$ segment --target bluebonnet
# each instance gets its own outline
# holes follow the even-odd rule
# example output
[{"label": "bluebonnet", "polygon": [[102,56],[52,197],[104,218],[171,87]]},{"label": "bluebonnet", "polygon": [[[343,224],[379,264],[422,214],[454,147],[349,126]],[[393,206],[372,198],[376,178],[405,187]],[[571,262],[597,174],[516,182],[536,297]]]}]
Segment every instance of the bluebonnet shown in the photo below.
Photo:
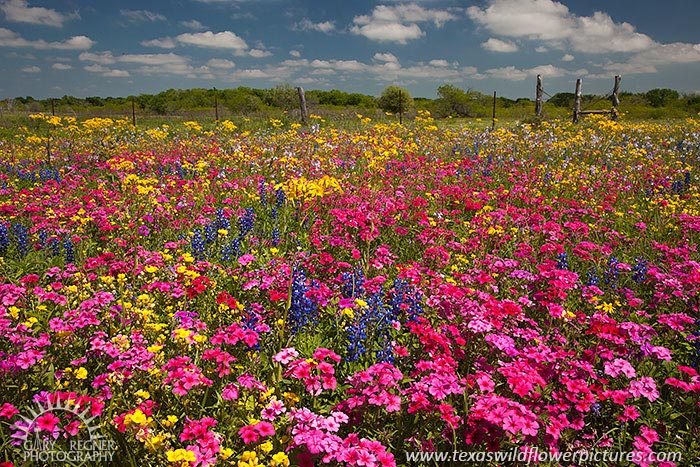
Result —
[{"label": "bluebonnet", "polygon": [[201,229],[198,228],[193,230],[193,234],[192,236],[191,243],[192,255],[198,260],[203,260],[205,256],[205,246],[203,234]]},{"label": "bluebonnet", "polygon": [[346,298],[358,298],[364,293],[364,289],[363,285],[365,281],[364,275],[361,269],[357,268],[351,273],[345,271],[341,276],[343,283],[341,287],[341,293]]},{"label": "bluebonnet", "polygon": [[53,237],[49,240],[48,245],[51,251],[51,255],[54,256],[59,256],[60,254],[60,243],[58,239],[59,238]]},{"label": "bluebonnet", "polygon": [[267,188],[264,180],[261,179],[259,183],[259,187],[258,188],[259,190],[260,202],[263,206],[267,204]]},{"label": "bluebonnet", "polygon": [[218,231],[217,227],[215,223],[208,223],[204,228],[204,233],[203,231],[204,236],[205,244],[208,245],[215,243],[218,237]]},{"label": "bluebonnet", "polygon": [[557,256],[557,268],[561,270],[568,270],[569,266],[568,259],[568,255],[565,251]]},{"label": "bluebonnet", "polygon": [[5,254],[9,246],[10,242],[10,238],[8,226],[4,223],[0,223],[0,254]]},{"label": "bluebonnet", "polygon": [[25,257],[29,250],[29,232],[27,227],[19,223],[13,224],[13,233],[15,237],[17,245],[17,252],[20,257]]},{"label": "bluebonnet", "polygon": [[587,279],[586,285],[589,286],[598,286],[599,282],[599,280],[596,267],[594,266],[586,273]]},{"label": "bluebonnet", "polygon": [[619,276],[619,271],[618,264],[619,262],[616,257],[610,256],[608,263],[608,267],[604,273],[604,280],[605,284],[609,286],[614,290],[617,288],[617,284]]},{"label": "bluebonnet", "polygon": [[275,207],[278,209],[282,208],[286,199],[286,197],[285,192],[281,189],[283,188],[279,188],[276,190],[276,194]]},{"label": "bluebonnet", "polygon": [[392,289],[392,296],[390,302],[393,317],[397,318],[405,313],[407,316],[407,322],[415,321],[419,315],[423,314],[422,299],[421,294],[412,286],[406,281],[402,279],[396,279],[393,284]]},{"label": "bluebonnet", "polygon": [[375,353],[378,361],[392,363],[394,362],[392,341],[390,332],[392,323],[397,318],[393,315],[391,307],[384,307],[383,292],[377,292],[369,298],[368,303],[369,306],[368,311],[372,319],[375,323],[374,330],[374,335],[377,341],[378,349]]},{"label": "bluebonnet", "polygon": [[315,323],[317,319],[317,306],[315,302],[306,295],[310,288],[307,282],[306,273],[295,266],[293,270],[291,297],[291,301],[288,316],[292,333],[295,334],[308,325]]},{"label": "bluebonnet", "polygon": [[275,227],[272,232],[271,235],[271,241],[273,246],[275,247],[279,245],[280,241],[280,233],[279,228]]},{"label": "bluebonnet", "polygon": [[239,228],[239,238],[243,238],[249,233],[253,230],[255,219],[255,213],[253,208],[246,208],[245,213],[239,220],[238,224]]},{"label": "bluebonnet", "polygon": [[646,279],[646,275],[648,270],[647,265],[647,261],[640,258],[637,258],[635,266],[632,268],[633,274],[632,273],[633,280],[637,283],[643,283]]},{"label": "bluebonnet", "polygon": [[229,231],[231,227],[230,222],[225,216],[224,212],[222,208],[218,208],[216,212],[216,220],[215,222],[217,230],[223,229]]},{"label": "bluebonnet", "polygon": [[65,262],[69,264],[74,263],[75,259],[74,245],[70,236],[66,236],[63,242],[65,258]]}]

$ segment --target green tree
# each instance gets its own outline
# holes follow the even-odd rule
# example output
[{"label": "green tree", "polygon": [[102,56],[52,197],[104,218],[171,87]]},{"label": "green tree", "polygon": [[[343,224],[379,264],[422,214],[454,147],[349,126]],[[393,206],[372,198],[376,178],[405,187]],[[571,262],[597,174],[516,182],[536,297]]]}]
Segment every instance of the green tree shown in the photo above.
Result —
[{"label": "green tree", "polygon": [[397,113],[406,113],[413,105],[413,99],[408,91],[397,86],[392,85],[385,88],[378,102],[379,107],[386,112]]},{"label": "green tree", "polygon": [[679,97],[679,93],[675,90],[664,88],[666,89],[653,89],[646,92],[645,96],[647,100],[652,107],[661,107],[667,104],[671,101],[676,101]]},{"label": "green tree", "polygon": [[471,110],[473,98],[473,93],[471,90],[465,91],[452,85],[443,85],[438,88],[437,92],[439,99],[439,106],[444,116],[461,116],[465,117],[469,116],[473,116]]}]

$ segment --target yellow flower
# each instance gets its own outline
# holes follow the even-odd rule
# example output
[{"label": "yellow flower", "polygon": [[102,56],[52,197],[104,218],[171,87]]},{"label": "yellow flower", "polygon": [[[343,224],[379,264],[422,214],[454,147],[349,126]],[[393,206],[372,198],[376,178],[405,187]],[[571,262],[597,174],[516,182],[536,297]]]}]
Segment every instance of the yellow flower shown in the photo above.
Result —
[{"label": "yellow flower", "polygon": [[139,390],[135,392],[135,395],[143,399],[149,399],[150,397],[150,393],[147,391],[143,390]]},{"label": "yellow flower", "polygon": [[195,454],[191,451],[184,449],[178,449],[173,451],[168,451],[166,454],[167,460],[170,462],[179,462],[183,461],[190,462],[195,462],[196,458]]},{"label": "yellow flower", "polygon": [[161,423],[164,427],[168,428],[172,426],[178,421],[178,417],[174,415],[168,415],[166,419],[161,422]]},{"label": "yellow flower", "polygon": [[83,380],[87,378],[88,374],[87,370],[83,367],[80,367],[74,372],[76,379]]},{"label": "yellow flower", "polygon": [[145,267],[144,270],[149,273],[154,273],[159,270],[158,269],[156,266],[149,265]]},{"label": "yellow flower", "polygon": [[349,317],[350,319],[354,318],[354,311],[350,308],[343,308],[341,311],[341,313],[345,316]]},{"label": "yellow flower", "polygon": [[359,307],[364,308],[368,308],[368,306],[367,302],[361,299],[357,298],[356,300],[355,298],[355,302]]},{"label": "yellow flower", "polygon": [[272,443],[270,441],[266,441],[259,446],[259,448],[262,452],[267,454],[268,453],[272,451],[273,447]]},{"label": "yellow flower", "polygon": [[277,452],[277,453],[273,455],[270,464],[271,467],[288,467],[290,463],[289,460],[288,456],[283,452]]}]

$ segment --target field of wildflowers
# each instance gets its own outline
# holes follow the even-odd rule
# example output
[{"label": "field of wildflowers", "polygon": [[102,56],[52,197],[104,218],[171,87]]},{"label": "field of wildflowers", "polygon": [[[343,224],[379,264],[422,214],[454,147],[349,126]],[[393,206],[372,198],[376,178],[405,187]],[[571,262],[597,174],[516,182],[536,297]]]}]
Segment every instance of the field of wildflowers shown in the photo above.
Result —
[{"label": "field of wildflowers", "polygon": [[[255,131],[243,131],[227,120],[209,128],[191,121],[178,131],[164,126],[145,130],[105,118],[82,121],[41,115],[0,142],[0,466],[23,466],[24,439],[49,439],[61,445],[87,437],[85,423],[72,414],[83,411],[117,447],[112,466],[406,466],[406,451],[442,451],[619,449],[633,452],[678,451],[689,466],[700,457],[700,178],[700,120],[669,124],[626,124],[594,119],[581,126],[558,122],[493,130],[441,129],[424,113],[407,126],[376,124],[360,116],[357,130],[335,129],[319,119],[307,129],[276,120]],[[44,411],[60,403],[76,411]]]}]

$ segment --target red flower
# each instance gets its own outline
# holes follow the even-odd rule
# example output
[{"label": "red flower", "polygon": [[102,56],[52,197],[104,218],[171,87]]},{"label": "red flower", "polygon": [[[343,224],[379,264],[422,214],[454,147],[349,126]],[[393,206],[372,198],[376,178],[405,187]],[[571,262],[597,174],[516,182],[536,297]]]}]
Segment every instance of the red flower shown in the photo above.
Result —
[{"label": "red flower", "polygon": [[53,432],[56,426],[61,420],[52,413],[46,413],[36,418],[36,425],[39,431]]}]

